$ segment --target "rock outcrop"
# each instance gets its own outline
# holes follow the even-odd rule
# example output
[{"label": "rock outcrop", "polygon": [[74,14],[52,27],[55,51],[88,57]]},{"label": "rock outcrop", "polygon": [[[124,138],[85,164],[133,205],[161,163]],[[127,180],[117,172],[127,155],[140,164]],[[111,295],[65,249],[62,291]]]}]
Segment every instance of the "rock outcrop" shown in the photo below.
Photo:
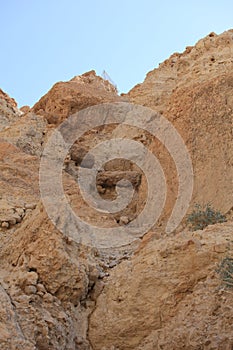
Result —
[{"label": "rock outcrop", "polygon": [[[6,240],[1,248],[1,284],[12,309],[11,314],[16,323],[15,338],[12,331],[14,324],[5,324],[5,336],[0,331],[0,339],[1,349],[17,348],[16,345],[30,349],[87,349],[85,340],[86,334],[88,311],[84,304],[88,291],[98,278],[98,271],[95,267],[92,254],[76,246],[75,242],[68,241],[56,230],[44,211],[42,206],[38,204],[37,209],[33,211],[19,229],[12,234],[10,242]],[[2,304],[1,312],[7,313],[9,306]]]},{"label": "rock outcrop", "polygon": [[107,81],[98,76],[96,76],[95,71],[91,71],[79,76],[77,76],[67,82],[60,82],[55,84],[50,91],[37,102],[32,109],[34,113],[45,116],[50,124],[58,124],[71,115],[78,111],[93,105],[109,102],[115,102],[120,100],[115,87]]},{"label": "rock outcrop", "polygon": [[[131,260],[122,262],[111,274],[103,291],[97,301],[96,307],[90,318],[89,331],[89,338],[93,349],[145,350],[162,349],[166,350],[197,349],[229,349],[233,344],[233,337],[231,331],[233,316],[232,310],[233,304],[233,294],[226,289],[225,290],[217,270],[219,265],[224,257],[232,258],[233,248],[232,244],[233,224],[229,224],[212,226],[203,231],[192,233],[185,231],[173,237],[168,237],[158,240],[151,239],[144,242]],[[100,320],[104,320],[100,330],[99,324]]]},{"label": "rock outcrop", "polygon": [[24,152],[32,155],[41,156],[44,145],[46,139],[46,135],[49,130],[47,126],[47,122],[45,118],[32,113],[29,113],[22,116],[13,123],[12,123],[10,127],[0,131],[0,139],[6,140],[6,141],[11,143],[20,149]]},{"label": "rock outcrop", "polygon": [[[127,96],[131,102],[144,105],[161,113],[172,122],[183,138],[192,158],[194,170],[195,186],[193,196],[193,202],[204,203],[210,202],[225,213],[232,207],[233,153],[232,131],[233,127],[233,101],[232,97],[233,67],[233,29],[219,35],[211,33],[192,47],[187,47],[184,53],[175,53],[157,68],[147,74],[145,81],[132,89]],[[171,172],[165,164],[165,173]],[[172,178],[176,176],[173,171]]]},{"label": "rock outcrop", "polygon": [[19,217],[23,218],[28,210],[30,211],[37,202],[39,198],[39,186],[38,182],[39,176],[38,172],[39,168],[39,162],[37,157],[26,154],[10,143],[6,142],[0,142],[0,167],[1,171],[0,184],[0,206],[1,210],[0,215],[0,223],[8,222],[11,226],[21,221]]},{"label": "rock outcrop", "polygon": [[[233,94],[233,29],[220,35],[212,33],[181,54],[175,54],[146,76],[145,81],[131,90],[126,97],[118,96],[115,87],[92,71],[65,82],[59,82],[31,108],[26,107],[19,111],[14,100],[0,90],[0,336],[0,348],[4,350],[14,349],[37,350],[200,350],[224,350],[233,348],[232,324],[233,320],[233,225],[232,221],[233,195]],[[120,102],[125,100],[151,108],[167,118],[179,132],[188,148],[194,166],[194,191],[190,211],[194,202],[203,203],[212,202],[213,206],[228,214],[229,222],[209,226],[203,231],[189,232],[185,219],[181,228],[169,235],[165,233],[164,225],[177,197],[177,180],[176,167],[166,148],[148,132],[131,127],[117,127],[115,123],[90,130],[74,143],[65,159],[61,173],[65,197],[74,212],[84,221],[92,225],[94,234],[97,227],[107,228],[103,237],[109,247],[98,249],[94,246],[86,246],[73,238],[81,233],[76,229],[71,237],[67,234],[66,209],[60,214],[59,223],[63,225],[63,232],[59,231],[51,221],[40,199],[39,178],[40,158],[47,140],[56,127],[72,114],[87,107],[107,102]],[[98,212],[86,203],[77,182],[80,168],[92,169],[96,160],[92,154],[86,155],[95,145],[112,138],[129,138],[142,144],[157,156],[166,175],[168,190],[164,213],[156,226],[141,239],[135,240],[134,244],[111,248],[111,230],[116,227],[127,226],[142,210],[147,198],[147,186],[145,176],[140,168],[128,159],[116,158],[107,162],[97,174],[96,183],[99,195],[110,202],[116,198],[116,184],[123,190],[128,189],[130,181],[135,191],[132,201],[125,209],[115,213]],[[55,205],[60,206],[63,199],[57,198]]]},{"label": "rock outcrop", "polygon": [[0,90],[0,99],[5,101],[8,105],[9,106],[11,106],[13,108],[17,108],[17,102],[11,97],[7,94],[1,89]]},{"label": "rock outcrop", "polygon": [[155,108],[160,112],[164,112],[166,110],[173,91],[183,87],[186,90],[194,84],[201,84],[206,82],[206,81],[231,72],[233,63],[232,52],[233,30],[230,30],[218,35],[211,33],[204,38],[197,42],[196,46],[188,46],[183,53],[175,53],[168,59],[159,65],[159,68],[157,68],[148,73],[144,82],[135,86],[128,94],[130,101]]},{"label": "rock outcrop", "polygon": [[0,131],[5,129],[11,125],[14,121],[18,120],[22,113],[17,107],[17,104],[15,100],[7,95],[4,91],[0,89]]}]

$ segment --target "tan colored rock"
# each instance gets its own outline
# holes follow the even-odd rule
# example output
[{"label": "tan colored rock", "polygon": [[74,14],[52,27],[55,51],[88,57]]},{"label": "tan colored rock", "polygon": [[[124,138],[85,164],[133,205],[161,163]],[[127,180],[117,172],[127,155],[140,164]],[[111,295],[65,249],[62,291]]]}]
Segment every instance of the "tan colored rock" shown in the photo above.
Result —
[{"label": "tan colored rock", "polygon": [[[225,213],[229,211],[232,206],[233,156],[232,130],[233,126],[232,72],[233,66],[232,54],[233,48],[233,29],[218,35],[211,33],[192,47],[188,47],[183,53],[175,53],[157,68],[147,74],[145,81],[132,89],[127,96],[131,102],[147,106],[163,114],[167,119],[171,121],[182,137],[189,151],[193,163],[195,184],[191,209],[195,202],[203,204],[211,202],[213,206]],[[154,141],[149,148],[159,157],[165,173],[168,178],[168,185],[173,187],[172,192],[168,197],[166,217],[174,205],[176,176],[176,170],[161,146]]]},{"label": "tan colored rock", "polygon": [[43,284],[39,283],[38,285],[37,283],[37,288],[38,292],[42,292],[44,295],[46,292],[46,290]]},{"label": "tan colored rock", "polygon": [[36,294],[37,290],[36,286],[32,285],[29,285],[25,286],[25,290],[24,288],[25,294],[29,295],[32,294]]},{"label": "tan colored rock", "polygon": [[[112,187],[116,185],[117,184],[120,186],[125,187],[123,186],[128,186],[129,182],[136,188],[140,185],[141,181],[141,174],[135,171],[107,171],[103,172],[100,172],[97,176],[97,185],[104,187]],[[128,182],[124,182],[125,179]]]},{"label": "tan colored rock", "polygon": [[17,104],[15,100],[7,95],[4,91],[0,89],[0,131],[5,129],[7,128],[13,123],[19,119],[22,113],[17,107]]},{"label": "tan colored rock", "polygon": [[19,216],[23,218],[25,214],[25,212],[23,208],[16,208],[16,212],[20,215]]},{"label": "tan colored rock", "polygon": [[25,282],[23,282],[27,285],[36,285],[38,281],[38,277],[39,277],[37,273],[35,271],[32,271],[28,272],[25,276]]},{"label": "tan colored rock", "polygon": [[129,222],[130,221],[128,217],[126,216],[121,216],[119,220],[119,224],[122,225],[127,225]]},{"label": "tan colored rock", "polygon": [[[233,296],[218,272],[218,265],[227,258],[232,262],[233,252],[232,244],[233,222],[209,226],[204,231],[190,232],[186,230],[166,237],[162,225],[145,235],[139,247],[133,256],[129,253],[138,246],[138,240],[134,246],[99,250],[86,247],[58,231],[48,217],[41,203],[38,183],[39,161],[45,142],[54,128],[71,114],[92,105],[105,102],[129,101],[151,107],[169,119],[181,134],[190,152],[194,166],[195,182],[193,201],[204,203],[211,201],[215,208],[229,212],[232,208],[233,151],[232,146],[232,50],[233,30],[217,36],[212,32],[193,47],[187,47],[183,54],[174,54],[157,69],[149,73],[144,83],[137,86],[122,98],[118,96],[113,86],[92,71],[66,82],[57,83],[33,108],[33,114],[25,109],[23,115],[12,99],[0,90],[0,234],[0,320],[0,348],[4,350],[12,349],[41,350],[124,350],[187,349],[224,350],[232,348]],[[125,159],[115,159],[105,164],[102,172],[97,177],[97,188],[103,198],[110,200],[115,199],[115,185],[124,178],[135,185],[136,193],[131,203],[125,210],[112,215],[97,212],[86,204],[77,185],[78,167],[85,154],[97,143],[112,138],[128,137],[143,144],[156,154],[167,176],[168,194],[163,219],[168,217],[177,195],[177,177],[175,165],[165,148],[148,133],[130,128],[120,128],[113,125],[89,131],[75,143],[67,156],[64,166],[63,181],[64,191],[71,206],[81,219],[93,225],[110,228],[102,239],[111,246],[109,232],[114,225],[127,225],[142,209],[146,199],[146,182],[138,167]],[[59,219],[66,231],[65,210]],[[89,159],[88,168],[93,164],[93,159]]]},{"label": "tan colored rock", "polygon": [[8,228],[9,227],[9,223],[5,221],[4,220],[1,224],[1,227],[4,228]]},{"label": "tan colored rock", "polygon": [[9,226],[10,225],[15,225],[17,222],[16,218],[12,217],[8,219]]},{"label": "tan colored rock", "polygon": [[[74,242],[67,243],[61,233],[56,230],[40,204],[26,220],[19,229],[11,235],[11,240],[4,243],[1,250],[0,267],[1,271],[5,271],[4,287],[8,292],[12,301],[16,306],[17,319],[24,336],[36,349],[48,348],[55,349],[75,349],[76,338],[83,339],[86,349],[90,349],[86,340],[88,313],[91,311],[79,303],[85,299],[88,292],[90,269],[90,281],[94,284],[98,277],[92,253],[86,249],[80,247]],[[0,345],[4,344],[1,340],[1,334],[0,330]],[[3,333],[2,339],[5,339]]]},{"label": "tan colored rock", "polygon": [[[65,300],[73,300],[74,302],[80,298],[86,290],[88,281],[87,280],[84,267],[75,258],[70,260],[63,247],[62,236],[55,231],[54,231],[52,223],[43,215],[38,215],[39,211],[38,209],[36,214],[28,216],[28,219],[17,232],[17,236],[11,237],[11,243],[7,249],[11,249],[10,246],[18,245],[17,249],[23,251],[29,259],[27,262],[25,261],[27,269],[36,271],[39,276],[40,280],[49,292],[56,295]],[[11,254],[8,259],[13,265],[17,262],[15,260],[17,255]],[[35,242],[33,241],[30,233],[34,230],[38,231]],[[31,280],[26,284],[34,284]],[[72,270],[72,276],[67,272]],[[27,282],[28,274],[25,275]],[[25,236],[25,231],[29,233]],[[33,250],[36,248],[37,253]],[[37,230],[41,227],[40,231]]]},{"label": "tan colored rock", "polygon": [[[149,240],[145,246],[140,249],[130,261],[123,262],[112,271],[103,291],[97,299],[97,306],[91,317],[89,327],[89,338],[94,350],[98,350],[115,348],[120,350],[129,349],[151,350],[161,348],[165,350],[176,349],[197,349],[208,341],[212,349],[227,349],[233,341],[231,328],[232,320],[233,294],[226,291],[219,298],[219,288],[221,288],[222,282],[216,270],[217,265],[221,262],[225,255],[232,256],[233,252],[233,246],[231,240],[233,229],[233,222],[222,225],[213,226],[208,230],[204,231],[199,246],[193,238],[195,233],[186,232],[172,237],[168,237],[158,240]],[[216,244],[221,245],[225,244],[225,252],[212,252]],[[105,320],[99,327],[99,323],[101,319]],[[167,255],[160,254],[166,250]]]},{"label": "tan colored rock", "polygon": [[0,315],[2,322],[1,321],[0,340],[1,350],[15,349],[36,350],[36,347],[30,341],[26,339],[19,325],[19,322],[17,316],[17,312],[15,308],[12,303],[11,299],[7,292],[6,292],[2,286],[0,286],[1,305],[0,310]]},{"label": "tan colored rock", "polygon": [[67,82],[60,82],[55,84],[50,91],[37,102],[32,109],[34,113],[45,116],[49,124],[58,124],[60,123],[69,116],[80,110],[96,104],[102,103],[119,101],[121,99],[117,94],[116,88],[107,81],[96,75],[95,71],[91,71],[79,76],[77,76]]},{"label": "tan colored rock", "polygon": [[208,80],[225,74],[226,71],[230,72],[232,68],[232,51],[233,31],[232,29],[219,35],[211,33],[204,38],[198,41],[196,45],[192,47],[188,46],[183,53],[174,53],[157,68],[148,73],[144,82],[135,86],[126,96],[128,97],[130,101],[154,108],[155,109],[160,112],[164,112],[169,104],[169,101],[174,89],[190,86],[196,83],[200,84]]},{"label": "tan colored rock", "polygon": [[[91,168],[93,167],[94,163],[94,157],[90,154],[89,153],[86,157],[87,151],[85,148],[83,148],[76,144],[74,144],[71,149],[70,152],[71,161],[72,159],[76,164],[77,165],[82,165],[82,167]],[[83,158],[86,156],[85,161]]]},{"label": "tan colored rock", "polygon": [[24,152],[28,154],[40,156],[42,152],[44,144],[46,140],[47,128],[47,123],[46,119],[41,116],[38,116],[32,113],[27,113],[13,123],[11,124],[10,128],[5,129],[2,131],[0,131],[0,139],[4,139],[4,140],[13,144]]},{"label": "tan colored rock", "polygon": [[20,109],[20,111],[26,114],[26,113],[30,112],[30,106],[22,106]]},{"label": "tan colored rock", "polygon": [[[39,197],[38,171],[39,165],[39,161],[37,157],[26,154],[18,148],[7,142],[0,142],[0,171],[1,175],[0,182],[0,220],[5,221],[11,220],[16,221],[20,221],[20,217],[23,217],[22,209],[25,202],[32,203],[36,203]],[[21,215],[17,212],[17,208],[21,208]]]},{"label": "tan colored rock", "polygon": [[27,203],[26,202],[25,207],[26,210],[31,209],[32,210],[36,208],[36,204],[34,203]]},{"label": "tan colored rock", "polygon": [[17,102],[7,94],[1,89],[0,90],[0,99],[2,99],[6,101],[8,105],[9,105],[15,108],[17,107]]}]

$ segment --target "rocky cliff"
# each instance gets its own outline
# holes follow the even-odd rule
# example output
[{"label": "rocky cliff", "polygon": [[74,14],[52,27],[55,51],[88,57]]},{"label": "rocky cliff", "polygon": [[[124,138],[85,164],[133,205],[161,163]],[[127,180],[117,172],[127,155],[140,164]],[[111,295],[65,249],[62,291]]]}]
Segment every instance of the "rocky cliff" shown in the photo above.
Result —
[{"label": "rocky cliff", "polygon": [[145,81],[132,89],[128,94],[129,101],[150,107],[161,113],[173,123],[182,136],[191,154],[196,182],[192,200],[199,203],[211,202],[226,213],[232,206],[233,151],[232,132],[233,107],[232,94],[233,70],[233,29],[218,36],[212,32],[193,47],[189,47],[181,54],[176,53],[154,70],[148,73]]},{"label": "rocky cliff", "polygon": [[[224,350],[233,348],[232,324],[233,320],[233,224],[232,219],[233,189],[233,29],[220,35],[211,33],[192,47],[187,47],[184,53],[176,53],[147,75],[145,81],[135,87],[125,96],[120,96],[109,82],[99,77],[92,71],[65,82],[59,82],[32,107],[18,110],[16,102],[0,89],[0,292],[1,296],[0,315],[0,347],[4,350],[15,349],[38,350],[124,350],[187,349]],[[61,169],[63,188],[67,202],[83,221],[91,224],[93,228],[92,237],[100,226],[106,229],[104,239],[108,244],[106,248],[97,248],[93,237],[92,245],[88,246],[59,230],[59,223],[66,227],[67,210],[63,210],[55,226],[47,213],[40,191],[39,181],[41,177],[40,164],[44,150],[54,132],[72,114],[91,106],[112,103],[118,106],[120,111],[127,107],[129,116],[133,109],[126,101],[146,107],[150,107],[153,111],[138,109],[142,126],[146,120],[146,113],[152,113],[150,120],[161,115],[171,122],[183,139],[192,160],[194,175],[194,188],[187,212],[192,211],[195,202],[202,204],[209,202],[227,216],[228,222],[209,226],[203,230],[190,231],[185,218],[176,230],[168,235],[164,229],[178,195],[179,179],[175,160],[166,149],[169,140],[158,140],[147,130],[125,125],[118,126],[122,116],[120,112],[112,123],[90,128],[70,148]],[[135,193],[127,208],[109,214],[104,211],[97,212],[83,197],[77,182],[80,169],[92,169],[96,156],[88,152],[97,144],[107,142],[112,139],[130,138],[155,154],[162,166],[168,189],[164,209],[157,223],[144,235],[128,244],[113,245],[111,233],[117,228],[127,228],[142,211],[148,194],[148,180],[140,167],[129,160],[119,156],[105,163],[97,175],[97,192],[102,199],[113,203],[120,191],[128,190],[130,182]],[[59,198],[55,206],[60,207],[64,199]],[[87,112],[86,127],[92,120]],[[68,144],[72,132],[65,135]],[[54,148],[54,157],[60,159]]]}]

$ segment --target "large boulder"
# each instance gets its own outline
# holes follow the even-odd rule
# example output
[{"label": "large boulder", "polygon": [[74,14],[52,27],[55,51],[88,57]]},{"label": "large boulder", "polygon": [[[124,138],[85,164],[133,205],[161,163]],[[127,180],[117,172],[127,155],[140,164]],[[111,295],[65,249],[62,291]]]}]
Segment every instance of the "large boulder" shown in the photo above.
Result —
[{"label": "large boulder", "polygon": [[45,116],[49,123],[57,125],[69,116],[76,112],[93,105],[102,103],[119,101],[120,99],[114,86],[108,81],[96,75],[95,71],[91,71],[79,76],[77,76],[67,82],[59,82],[54,85],[51,90],[36,103],[32,109],[33,112]]}]

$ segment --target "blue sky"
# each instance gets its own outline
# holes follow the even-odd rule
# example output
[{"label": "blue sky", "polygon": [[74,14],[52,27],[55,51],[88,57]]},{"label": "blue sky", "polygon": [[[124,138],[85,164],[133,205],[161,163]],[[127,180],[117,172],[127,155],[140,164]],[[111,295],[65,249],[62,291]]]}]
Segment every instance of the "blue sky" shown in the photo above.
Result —
[{"label": "blue sky", "polygon": [[0,16],[1,43],[0,60],[0,87],[9,94],[14,97],[20,106],[33,104],[50,89],[55,82],[68,80],[75,76],[93,69],[100,75],[106,70],[121,92],[126,92],[138,83],[143,81],[147,72],[151,70],[174,52],[182,52],[186,46],[193,45],[198,40],[212,31],[220,33],[233,27],[233,0],[182,1],[120,0],[116,1],[98,0],[9,0],[0,0],[1,9]]}]

